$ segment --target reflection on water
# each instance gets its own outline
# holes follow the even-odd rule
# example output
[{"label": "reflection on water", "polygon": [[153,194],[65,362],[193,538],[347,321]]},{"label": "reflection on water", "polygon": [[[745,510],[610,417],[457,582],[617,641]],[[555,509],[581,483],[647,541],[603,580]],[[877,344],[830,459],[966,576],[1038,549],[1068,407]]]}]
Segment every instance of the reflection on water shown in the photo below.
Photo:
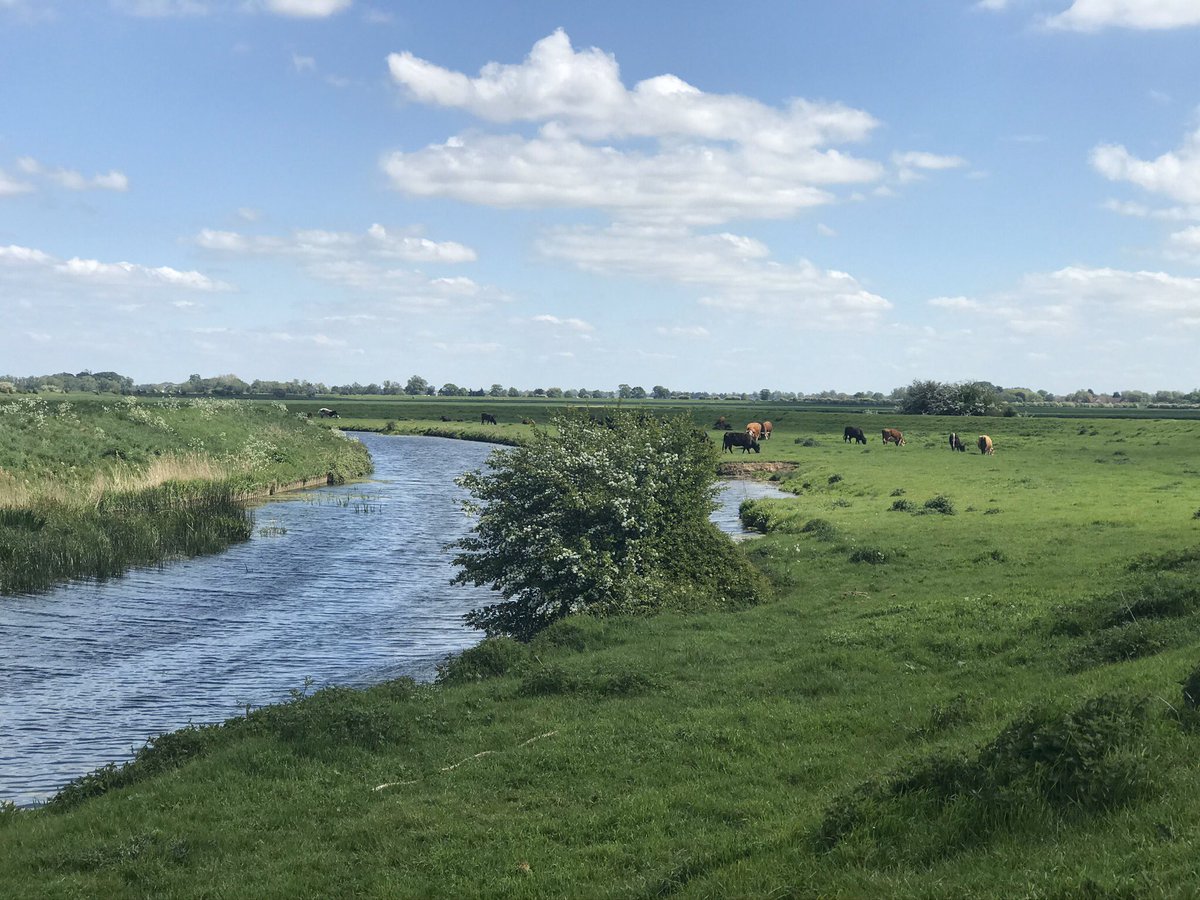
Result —
[{"label": "reflection on water", "polygon": [[[479,641],[479,632],[463,627],[461,615],[491,599],[488,589],[448,584],[453,571],[445,544],[464,534],[470,523],[455,503],[462,493],[452,482],[456,474],[481,466],[492,445],[439,439],[362,435],[377,466],[374,482],[296,494],[258,508],[254,538],[221,554],[136,571],[104,584],[78,583],[45,594],[0,600],[0,797],[24,804],[47,798],[69,779],[111,761],[125,760],[150,737],[192,723],[220,721],[255,706],[281,701],[311,678],[317,687],[329,684],[363,685],[403,675],[431,679],[438,661]],[[736,508],[748,496],[762,496],[763,485],[735,481],[722,495],[723,506],[713,518],[725,531],[742,532]]]}]

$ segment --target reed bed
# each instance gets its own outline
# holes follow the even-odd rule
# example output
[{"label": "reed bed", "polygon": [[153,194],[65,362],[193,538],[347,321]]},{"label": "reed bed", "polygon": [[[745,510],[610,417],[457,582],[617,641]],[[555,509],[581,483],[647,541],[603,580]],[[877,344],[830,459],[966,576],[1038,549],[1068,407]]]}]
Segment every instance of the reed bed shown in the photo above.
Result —
[{"label": "reed bed", "polygon": [[135,566],[218,551],[253,534],[253,516],[246,508],[246,499],[268,494],[281,485],[317,479],[339,482],[369,474],[372,465],[363,445],[306,422],[280,405],[205,400],[148,402],[130,398],[51,403],[37,396],[0,404],[0,594],[38,592],[66,579],[109,579]]}]

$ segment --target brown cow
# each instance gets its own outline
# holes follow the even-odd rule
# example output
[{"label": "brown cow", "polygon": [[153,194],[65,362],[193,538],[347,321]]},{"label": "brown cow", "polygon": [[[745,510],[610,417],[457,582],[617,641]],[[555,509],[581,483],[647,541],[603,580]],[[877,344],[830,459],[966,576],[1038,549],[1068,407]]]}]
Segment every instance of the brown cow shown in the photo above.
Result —
[{"label": "brown cow", "polygon": [[761,423],[755,422],[750,422],[746,428],[746,433],[751,435],[756,441],[761,437],[763,428]]},{"label": "brown cow", "polygon": [[762,424],[762,439],[767,440],[770,438],[773,428],[771,421],[764,420]]},{"label": "brown cow", "polygon": [[988,455],[994,455],[994,448],[992,439],[986,435],[980,435],[978,439],[978,444],[981,454]]},{"label": "brown cow", "polygon": [[882,430],[882,440],[885,445],[891,442],[898,446],[906,444],[902,432],[893,428],[886,428]]}]

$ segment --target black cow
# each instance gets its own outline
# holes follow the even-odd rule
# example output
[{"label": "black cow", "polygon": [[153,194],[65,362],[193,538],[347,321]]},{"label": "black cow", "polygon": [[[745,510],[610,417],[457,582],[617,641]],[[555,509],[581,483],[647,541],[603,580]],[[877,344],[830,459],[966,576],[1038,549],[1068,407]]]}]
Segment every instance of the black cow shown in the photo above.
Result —
[{"label": "black cow", "polygon": [[723,440],[723,447],[724,451],[732,453],[734,445],[742,448],[744,454],[752,450],[756,453],[761,453],[761,448],[757,440],[747,433],[737,432],[739,433],[729,432],[724,435]]},{"label": "black cow", "polygon": [[481,415],[481,424],[487,424],[498,425],[495,415],[490,413],[484,412]]},{"label": "black cow", "polygon": [[844,430],[844,442],[854,441],[859,444],[867,444],[867,439],[862,429],[854,426],[846,426]]},{"label": "black cow", "polygon": [[966,448],[964,443],[956,433],[951,433],[949,437],[949,445],[951,449],[961,452],[965,452]]}]

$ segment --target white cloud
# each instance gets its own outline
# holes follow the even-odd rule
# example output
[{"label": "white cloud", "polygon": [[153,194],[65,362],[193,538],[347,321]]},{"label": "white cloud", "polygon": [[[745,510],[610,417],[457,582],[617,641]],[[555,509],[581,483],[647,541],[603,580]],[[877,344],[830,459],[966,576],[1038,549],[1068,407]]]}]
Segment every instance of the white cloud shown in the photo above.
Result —
[{"label": "white cloud", "polygon": [[727,233],[697,234],[686,229],[623,225],[614,225],[602,230],[590,228],[561,229],[544,236],[538,243],[539,250],[548,257],[566,260],[587,271],[669,281],[701,293],[700,304],[735,314],[808,326],[833,327],[870,325],[893,307],[888,300],[867,290],[847,273],[821,269],[806,259],[787,264],[771,261],[768,247],[752,238]]},{"label": "white cloud", "polygon": [[655,329],[657,333],[664,336],[685,338],[692,339],[705,339],[711,336],[709,330],[702,326],[696,325],[691,326],[674,326],[668,327],[660,326]]},{"label": "white cloud", "polygon": [[32,178],[41,178],[73,191],[104,190],[123,192],[128,190],[129,184],[127,176],[117,170],[112,170],[105,174],[99,174],[87,177],[78,171],[64,168],[48,168],[33,157],[23,157],[17,160],[17,167],[26,175]]},{"label": "white cloud", "polygon": [[782,218],[835,199],[820,186],[872,181],[883,173],[879,164],[846,156],[836,151],[801,151],[789,156],[760,155],[754,158],[742,150],[683,144],[653,155],[593,146],[576,140],[477,135],[468,139],[458,138],[411,153],[395,152],[383,162],[396,188],[417,196],[443,196],[473,203],[504,207],[553,207],[602,209],[620,218],[677,221],[699,224],[714,224],[736,218]]},{"label": "white cloud", "polygon": [[1132,155],[1123,145],[1101,145],[1092,150],[1090,161],[1096,170],[1110,180],[1130,182],[1150,192],[1164,195],[1178,202],[1200,205],[1200,129],[1187,136],[1180,150],[1165,153],[1153,160],[1142,160]]},{"label": "white cloud", "polygon": [[205,249],[233,254],[274,255],[287,255],[316,258],[365,254],[417,263],[443,263],[454,264],[474,261],[477,255],[473,249],[457,242],[435,242],[423,237],[392,232],[380,224],[373,224],[364,233],[336,232],[319,229],[295,230],[287,237],[244,235],[238,232],[204,229],[196,236],[195,242]]},{"label": "white cloud", "polygon": [[562,318],[548,314],[542,314],[531,317],[531,321],[538,323],[548,324],[553,326],[578,332],[587,333],[594,331],[594,327],[590,323],[578,318]]},{"label": "white cloud", "polygon": [[1068,9],[1047,19],[1046,24],[1052,28],[1089,32],[1109,27],[1117,27],[1141,30],[1162,30],[1200,25],[1200,5],[1194,0],[1075,0]]},{"label": "white cloud", "polygon": [[897,168],[899,180],[903,183],[919,180],[925,177],[923,172],[948,170],[967,166],[967,161],[961,157],[940,155],[922,151],[895,152],[892,156],[892,162]]},{"label": "white cloud", "polygon": [[[599,208],[620,219],[710,225],[738,218],[781,218],[834,200],[833,186],[878,182],[885,170],[878,161],[851,156],[835,145],[866,140],[879,124],[871,114],[841,104],[794,99],[777,108],[737,94],[709,94],[671,74],[655,76],[626,89],[614,57],[595,48],[576,51],[562,29],[537,42],[524,62],[513,65],[490,63],[475,77],[440,67],[406,52],[388,56],[391,78],[414,101],[464,110],[485,121],[542,123],[536,137],[471,132],[412,152],[396,151],[381,162],[396,188],[416,196],[439,196],[500,207]],[[910,170],[944,168],[962,163],[957,158],[911,153]]]},{"label": "white cloud", "polygon": [[197,271],[183,271],[167,266],[152,267],[126,261],[111,263],[76,257],[66,260],[61,260],[38,249],[13,245],[0,248],[0,273],[16,271],[39,276],[43,281],[66,280],[104,286],[135,288],[169,287],[204,292],[228,291],[232,289],[230,285],[210,278]]},{"label": "white cloud", "polygon": [[970,298],[962,296],[947,296],[933,298],[927,301],[929,305],[940,308],[959,310],[970,310],[979,308],[978,302]]},{"label": "white cloud", "polygon": [[294,52],[291,57],[293,70],[297,72],[316,71],[316,61],[314,57],[306,56],[302,56]]},{"label": "white cloud", "polygon": [[420,102],[462,108],[492,122],[553,120],[556,130],[592,139],[671,135],[733,142],[775,153],[788,153],[825,144],[864,140],[879,123],[867,113],[838,104],[793,100],[782,111],[743,96],[707,94],[673,75],[662,75],[639,82],[631,91],[623,86],[615,59],[596,48],[575,52],[565,31],[559,30],[536,43],[525,61],[518,65],[487,64],[476,79],[445,69],[406,53],[391,54],[387,61],[394,80]]},{"label": "white cloud", "polygon": [[110,0],[112,7],[119,12],[140,17],[168,17],[198,16],[227,11],[242,12],[259,12],[295,18],[325,18],[350,8],[354,0]]},{"label": "white cloud", "polygon": [[265,7],[267,11],[284,16],[306,18],[324,18],[348,9],[352,5],[352,0],[265,0]]},{"label": "white cloud", "polygon": [[[928,302],[952,312],[978,314],[995,320],[1020,333],[1033,334],[1048,328],[1061,333],[1072,332],[1112,336],[1118,321],[1124,321],[1130,339],[1138,331],[1163,327],[1167,324],[1190,325],[1200,322],[1200,278],[1183,278],[1160,272],[1069,266],[1053,272],[1027,275],[1015,289],[998,293],[988,298],[938,298]],[[1200,228],[1196,234],[1183,238],[1185,243],[1193,239],[1200,248]]]},{"label": "white cloud", "polygon": [[14,179],[2,170],[0,170],[0,197],[9,196],[31,192],[35,189],[33,185],[28,182]]},{"label": "white cloud", "polygon": [[835,229],[823,223],[818,223],[816,226],[817,233],[824,237],[836,237],[838,233]]}]

